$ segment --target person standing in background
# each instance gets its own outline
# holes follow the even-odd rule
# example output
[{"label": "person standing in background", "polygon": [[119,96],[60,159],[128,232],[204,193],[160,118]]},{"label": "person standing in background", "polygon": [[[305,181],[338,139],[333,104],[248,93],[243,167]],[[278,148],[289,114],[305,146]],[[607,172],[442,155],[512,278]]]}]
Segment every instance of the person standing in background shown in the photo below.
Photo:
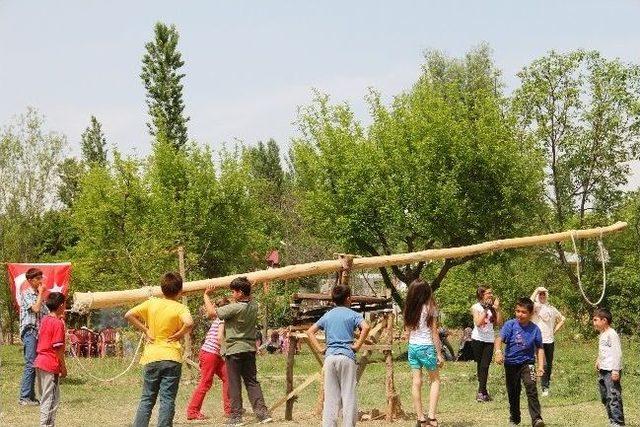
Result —
[{"label": "person standing in background", "polygon": [[19,302],[20,310],[20,336],[23,343],[23,351],[25,364],[21,383],[19,399],[19,404],[24,406],[40,404],[35,395],[35,385],[36,371],[34,365],[36,354],[39,327],[42,317],[50,313],[43,301],[46,285],[43,284],[43,271],[37,268],[31,268],[24,274],[30,286],[21,293]]},{"label": "person standing in background", "polygon": [[542,396],[546,398],[549,394],[550,380],[554,355],[554,334],[564,325],[566,318],[553,306],[548,303],[548,290],[543,287],[537,287],[530,298],[534,301],[534,313],[532,321],[540,328],[542,335],[543,345],[545,357],[545,367],[543,376],[541,378]]}]

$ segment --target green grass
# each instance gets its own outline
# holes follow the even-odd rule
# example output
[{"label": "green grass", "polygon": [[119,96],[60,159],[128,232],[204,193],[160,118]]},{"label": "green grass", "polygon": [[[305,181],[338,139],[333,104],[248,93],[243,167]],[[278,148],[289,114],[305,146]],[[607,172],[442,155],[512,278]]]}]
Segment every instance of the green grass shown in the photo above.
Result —
[{"label": "green grass", "polygon": [[[548,398],[541,398],[543,415],[548,426],[607,426],[606,414],[597,394],[596,379],[593,363],[597,348],[597,342],[576,342],[564,340],[557,344],[555,367],[552,383],[552,395]],[[58,413],[58,426],[125,426],[132,421],[136,410],[141,389],[141,377],[139,365],[112,383],[101,383],[87,377],[73,360],[68,360],[69,376],[61,384],[61,406]],[[489,389],[495,398],[493,402],[482,404],[474,402],[476,384],[474,363],[448,363],[442,371],[442,386],[438,417],[442,426],[505,426],[508,414],[503,372],[501,366],[493,365],[490,372]],[[38,407],[21,407],[16,403],[22,367],[21,346],[3,346],[1,350],[2,364],[0,375],[0,426],[27,426],[38,425]],[[636,341],[624,340],[625,369],[622,382],[627,425],[640,425],[640,360],[638,353],[640,347]],[[189,381],[185,372],[177,400],[176,425],[217,425],[223,421],[219,382],[215,383],[204,404],[203,411],[214,418],[206,422],[195,423],[186,421],[185,408],[195,383]],[[268,407],[285,393],[285,358],[280,355],[266,355],[258,357],[258,370]],[[384,409],[384,388],[385,368],[380,355],[374,364],[368,366],[358,390],[360,410]],[[275,412],[276,425],[319,425],[321,420],[312,413],[318,394],[318,385],[314,383],[302,392],[294,407],[294,421],[284,423],[284,405]],[[403,409],[411,414],[410,376],[405,360],[395,362],[395,378]],[[108,358],[104,359],[82,360],[95,375],[106,377],[115,375],[124,369],[128,363],[127,359]],[[296,358],[295,381],[296,385],[318,369],[317,361],[305,350]],[[402,420],[395,423],[399,426],[413,426],[416,421]],[[526,398],[522,396],[523,420],[527,420]],[[385,425],[385,421],[368,421],[361,424],[376,426]]]}]

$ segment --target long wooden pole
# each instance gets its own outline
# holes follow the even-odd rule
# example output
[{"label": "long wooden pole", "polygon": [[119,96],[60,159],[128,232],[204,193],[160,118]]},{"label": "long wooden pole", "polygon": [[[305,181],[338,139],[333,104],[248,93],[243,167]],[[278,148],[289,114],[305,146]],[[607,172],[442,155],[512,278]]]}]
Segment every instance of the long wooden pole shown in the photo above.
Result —
[{"label": "long wooden pole", "polygon": [[[416,252],[371,257],[353,258],[352,270],[374,269],[381,267],[410,264],[428,260],[458,258],[509,249],[536,246],[568,240],[572,237],[579,239],[597,237],[621,231],[627,227],[627,222],[617,222],[611,226],[580,230],[574,230],[556,233],[498,240],[460,247],[428,250]],[[327,260],[315,262],[293,265],[277,268],[196,281],[185,282],[182,289],[186,293],[192,293],[201,292],[210,286],[217,288],[226,288],[235,277],[246,276],[253,284],[317,275],[321,275],[341,271],[343,266],[341,260]],[[144,300],[152,296],[162,296],[159,285],[130,290],[99,292],[75,292],[74,297],[74,309],[78,311],[133,304]]]}]

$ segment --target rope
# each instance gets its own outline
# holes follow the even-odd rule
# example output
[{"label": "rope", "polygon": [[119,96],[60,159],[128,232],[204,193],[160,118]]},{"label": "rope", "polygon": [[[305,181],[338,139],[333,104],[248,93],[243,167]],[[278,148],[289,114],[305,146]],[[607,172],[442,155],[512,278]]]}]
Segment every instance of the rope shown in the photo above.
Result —
[{"label": "rope", "polygon": [[582,285],[580,273],[580,258],[578,254],[575,239],[575,230],[571,230],[571,238],[574,252],[577,258],[576,261],[576,274],[579,287],[581,293],[586,302],[592,306],[597,307],[602,301],[605,295],[606,291],[606,257],[604,247],[602,240],[603,234],[601,229],[600,231],[600,236],[598,240],[598,245],[600,253],[600,257],[602,265],[602,273],[603,281],[602,292],[599,299],[595,303],[590,300],[585,293]]},{"label": "rope", "polygon": [[74,357],[73,358],[83,371],[90,377],[101,382],[111,382],[127,373],[131,369],[135,362],[145,337],[144,334],[141,334],[137,347],[130,363],[124,371],[117,375],[113,377],[109,378],[101,378],[94,375],[80,362],[80,358],[75,352],[72,345],[70,346],[71,352]]}]

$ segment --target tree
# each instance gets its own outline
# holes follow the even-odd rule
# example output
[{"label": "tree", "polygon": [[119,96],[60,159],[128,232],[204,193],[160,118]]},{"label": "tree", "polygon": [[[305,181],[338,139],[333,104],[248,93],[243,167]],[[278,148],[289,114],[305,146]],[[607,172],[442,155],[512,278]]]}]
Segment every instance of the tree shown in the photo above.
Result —
[{"label": "tree", "polygon": [[154,28],[155,40],[145,45],[146,51],[142,61],[142,71],[141,75],[146,91],[146,101],[152,121],[148,125],[151,135],[159,139],[164,139],[170,142],[175,149],[181,148],[187,141],[187,129],[186,124],[189,118],[183,115],[184,105],[182,97],[182,87],[181,80],[185,75],[178,71],[184,64],[181,58],[181,54],[177,49],[179,35],[174,25],[169,27],[159,21]]},{"label": "tree", "polygon": [[[374,123],[366,130],[355,119],[348,104],[331,105],[327,96],[318,95],[312,105],[302,109],[299,119],[300,137],[293,143],[292,158],[297,188],[304,193],[304,211],[312,220],[318,234],[338,240],[348,250],[374,255],[464,245],[526,233],[531,229],[530,215],[540,209],[541,162],[533,148],[518,137],[514,122],[505,115],[505,100],[500,91],[498,75],[488,49],[484,46],[471,52],[462,60],[449,58],[437,52],[427,53],[423,74],[411,90],[395,97],[390,109],[384,106],[375,91],[369,98]],[[392,267],[392,273],[406,284],[423,274],[430,276],[432,286],[437,289],[450,269],[471,259],[464,258],[445,262]],[[402,304],[402,299],[392,283],[389,271],[383,267],[381,273],[395,300]]]},{"label": "tree", "polygon": [[[46,212],[57,205],[56,195],[57,177],[56,172],[61,161],[63,149],[66,143],[64,135],[46,130],[44,117],[33,108],[29,108],[25,113],[20,115],[0,131],[0,209],[0,260],[8,260],[16,262],[32,262],[40,257],[42,249],[42,236],[39,227]],[[0,275],[0,286],[4,289],[0,294],[2,308],[0,312],[8,315],[7,321],[2,321],[3,328],[7,324],[12,331],[15,313],[10,306],[10,297],[5,275]]]},{"label": "tree", "polygon": [[67,207],[71,207],[80,191],[80,185],[82,177],[85,172],[85,167],[83,163],[75,158],[67,158],[62,161],[58,167],[58,176],[59,178],[58,193],[59,200]]},{"label": "tree", "polygon": [[90,119],[90,124],[81,135],[81,150],[83,160],[89,165],[96,165],[104,167],[107,162],[107,158],[106,139],[102,131],[102,126],[95,116],[92,115]]},{"label": "tree", "polygon": [[285,174],[282,168],[279,148],[275,140],[269,139],[266,145],[260,140],[257,146],[253,147],[248,147],[245,151],[245,155],[249,163],[250,171],[255,178],[262,179],[268,182],[272,185],[272,189],[276,195],[281,195],[285,179]]},{"label": "tree", "polygon": [[[547,230],[557,230],[569,227],[581,228],[591,221],[600,225],[616,207],[622,196],[621,187],[627,184],[630,170],[629,162],[637,157],[640,146],[640,67],[623,63],[618,60],[607,60],[594,51],[578,51],[562,54],[552,51],[548,55],[534,61],[519,73],[522,83],[514,95],[513,108],[518,117],[520,128],[544,152],[546,171],[546,199],[551,209],[551,215],[539,217]],[[567,260],[563,246],[558,243],[555,248],[560,262],[577,291],[578,280]],[[582,253],[585,248],[582,241],[579,246]]]}]

